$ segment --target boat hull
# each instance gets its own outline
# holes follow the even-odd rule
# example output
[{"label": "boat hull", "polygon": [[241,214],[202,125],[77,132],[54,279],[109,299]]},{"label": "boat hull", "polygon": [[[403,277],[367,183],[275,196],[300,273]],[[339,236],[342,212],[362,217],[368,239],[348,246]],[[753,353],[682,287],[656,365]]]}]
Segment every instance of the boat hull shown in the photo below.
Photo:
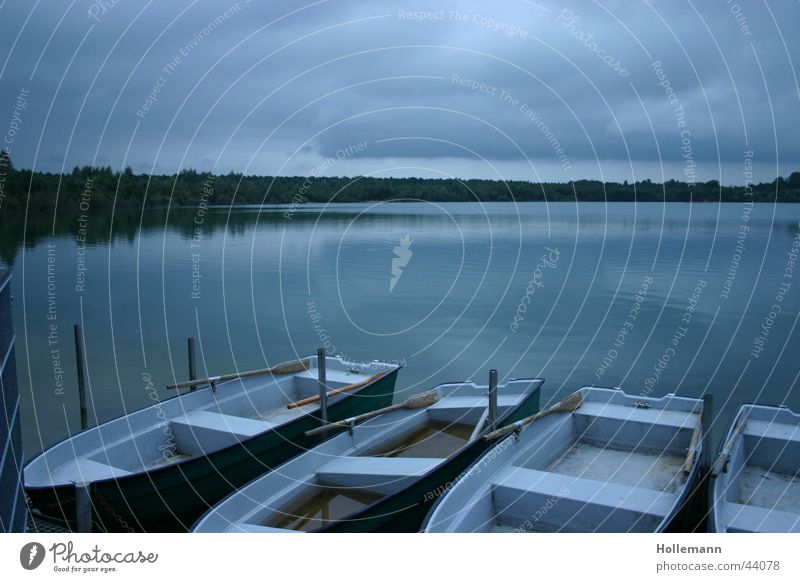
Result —
[{"label": "boat hull", "polygon": [[[316,531],[323,532],[338,532],[363,533],[376,532],[409,533],[418,532],[429,510],[439,497],[445,494],[465,471],[494,444],[479,438],[466,446],[452,457],[418,481],[401,491],[382,499],[345,519],[331,524]],[[498,424],[509,424],[538,412],[540,405],[540,389],[532,392],[518,407],[499,420]]]},{"label": "boat hull", "polygon": [[[90,485],[95,528],[104,531],[186,531],[201,514],[234,490],[322,441],[326,437],[319,435],[308,437],[303,433],[319,426],[319,419],[313,415],[305,415],[272,430],[213,453],[144,473],[96,482]],[[399,368],[330,405],[327,413],[330,421],[342,420],[391,404]],[[75,485],[25,489],[32,506],[46,516],[69,522],[73,521],[75,513]]]}]

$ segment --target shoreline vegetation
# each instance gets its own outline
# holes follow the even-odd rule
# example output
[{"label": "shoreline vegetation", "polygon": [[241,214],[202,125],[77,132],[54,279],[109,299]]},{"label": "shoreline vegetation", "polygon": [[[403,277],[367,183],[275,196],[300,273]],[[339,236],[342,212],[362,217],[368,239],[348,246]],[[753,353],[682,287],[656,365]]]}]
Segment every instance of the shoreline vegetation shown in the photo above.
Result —
[{"label": "shoreline vegetation", "polygon": [[44,173],[14,168],[6,151],[0,151],[0,209],[8,211],[49,212],[81,212],[88,208],[150,208],[170,206],[191,207],[196,206],[261,205],[341,202],[354,203],[391,201],[464,202],[716,202],[800,202],[800,172],[794,172],[787,178],[780,177],[770,182],[737,186],[722,186],[716,181],[691,183],[669,180],[662,184],[645,180],[632,183],[603,182],[595,180],[580,180],[570,183],[537,183],[515,180],[401,178],[248,176],[232,172],[221,176],[187,169],[172,175],[134,174],[130,167],[116,173],[109,167],[77,167],[67,174]]}]

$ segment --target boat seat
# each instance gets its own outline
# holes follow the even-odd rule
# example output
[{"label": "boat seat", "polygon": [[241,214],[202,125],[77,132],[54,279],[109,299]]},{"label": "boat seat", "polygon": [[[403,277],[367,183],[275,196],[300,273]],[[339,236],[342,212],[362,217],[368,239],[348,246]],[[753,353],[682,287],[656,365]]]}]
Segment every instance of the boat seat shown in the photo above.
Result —
[{"label": "boat seat", "polygon": [[797,425],[757,420],[748,420],[743,431],[744,435],[760,438],[767,438],[798,443],[800,443],[800,427]]},{"label": "boat seat", "polygon": [[[326,382],[330,389],[340,388],[345,386],[363,381],[370,377],[370,374],[352,373],[345,370],[336,370],[326,369]],[[294,379],[296,388],[299,394],[317,395],[319,391],[318,374],[316,369],[311,370],[294,374]]]},{"label": "boat seat", "polygon": [[[464,424],[477,424],[489,404],[487,395],[474,395],[472,396],[448,396],[428,408],[428,415],[435,421]],[[498,395],[498,413],[502,414],[504,409],[517,404],[522,395],[517,394]]]},{"label": "boat seat", "polygon": [[266,421],[217,413],[203,410],[198,410],[170,420],[170,426],[174,435],[179,450],[194,456],[207,454],[250,438],[271,428],[273,424]]},{"label": "boat seat", "polygon": [[438,458],[376,457],[345,457],[327,462],[315,472],[320,482],[329,485],[344,487],[358,487],[382,494],[391,494],[400,490],[441,464],[442,459]]},{"label": "boat seat", "polygon": [[727,523],[727,532],[780,533],[800,533],[800,514],[778,510],[726,502],[723,509],[724,518]]},{"label": "boat seat", "polygon": [[236,523],[229,526],[225,531],[233,533],[303,533],[303,531],[270,527],[255,524],[243,523]]},{"label": "boat seat", "polygon": [[499,471],[492,479],[493,497],[498,520],[502,524],[521,524],[547,507],[543,520],[556,524],[563,524],[572,531],[651,531],[671,512],[677,495],[644,488],[588,479],[518,467],[508,467]]},{"label": "boat seat", "polygon": [[72,460],[54,470],[52,478],[53,482],[92,482],[131,475],[132,473],[126,470],[83,457]]},{"label": "boat seat", "polygon": [[595,417],[620,421],[631,422],[648,425],[659,425],[674,428],[685,428],[693,430],[697,421],[697,414],[690,411],[668,410],[656,408],[636,408],[629,405],[611,404],[607,402],[585,401],[573,414],[578,417]]}]

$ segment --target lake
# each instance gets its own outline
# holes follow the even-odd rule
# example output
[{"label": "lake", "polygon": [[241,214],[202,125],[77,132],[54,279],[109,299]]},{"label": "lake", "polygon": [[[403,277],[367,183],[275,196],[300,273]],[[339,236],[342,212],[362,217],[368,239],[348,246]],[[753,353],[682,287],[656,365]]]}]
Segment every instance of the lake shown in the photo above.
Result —
[{"label": "lake", "polygon": [[[25,449],[27,457],[79,429],[73,323],[83,324],[92,425],[172,395],[163,386],[187,378],[187,337],[197,337],[199,376],[260,368],[313,353],[320,346],[351,361],[382,359],[405,363],[398,379],[398,399],[446,381],[470,379],[486,383],[490,367],[498,369],[500,378],[544,376],[543,404],[585,385],[620,386],[630,393],[657,396],[669,393],[696,396],[710,390],[722,424],[740,402],[784,403],[799,411],[800,334],[795,333],[800,301],[800,281],[794,282],[799,237],[800,205],[571,203],[475,204],[380,203],[279,207],[195,208],[72,215],[17,215],[0,233],[0,258],[13,269],[14,318]],[[148,377],[158,387],[157,397],[148,386]]]}]

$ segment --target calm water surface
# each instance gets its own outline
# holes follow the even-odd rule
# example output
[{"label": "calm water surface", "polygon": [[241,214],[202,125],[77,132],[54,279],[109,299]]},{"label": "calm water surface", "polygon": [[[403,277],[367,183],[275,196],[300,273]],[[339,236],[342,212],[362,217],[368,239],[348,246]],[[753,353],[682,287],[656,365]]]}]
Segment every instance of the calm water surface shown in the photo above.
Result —
[{"label": "calm water surface", "polygon": [[490,368],[498,368],[501,378],[545,376],[544,403],[586,384],[623,387],[628,393],[700,395],[706,390],[714,394],[721,423],[743,401],[783,403],[800,410],[797,386],[800,346],[796,329],[800,299],[800,276],[792,262],[799,240],[800,205],[757,205],[751,210],[739,204],[453,204],[312,205],[288,208],[185,209],[101,214],[21,217],[0,234],[0,257],[13,268],[14,311],[25,445],[28,457],[79,427],[72,325],[83,323],[91,394],[90,423],[100,422],[154,402],[144,375],[151,376],[161,398],[171,394],[161,386],[187,378],[186,337],[198,338],[200,376],[258,368],[312,353],[324,343],[330,353],[354,360],[399,360],[407,365],[398,378],[399,399],[445,381],[473,379],[485,382]]}]

